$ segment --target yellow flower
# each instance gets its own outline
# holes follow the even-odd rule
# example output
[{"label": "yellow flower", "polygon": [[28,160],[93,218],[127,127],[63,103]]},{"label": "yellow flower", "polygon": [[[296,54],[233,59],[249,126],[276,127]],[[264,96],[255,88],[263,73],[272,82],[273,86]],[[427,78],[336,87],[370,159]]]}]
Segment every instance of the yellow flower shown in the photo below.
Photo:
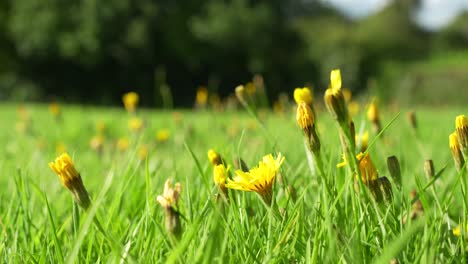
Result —
[{"label": "yellow flower", "polygon": [[245,86],[245,87],[247,94],[251,95],[256,93],[256,89],[257,91],[255,84],[252,82],[248,82]]},{"label": "yellow flower", "polygon": [[464,159],[461,151],[456,132],[453,133],[449,135],[449,144],[452,154],[454,161],[458,170],[459,170],[463,167],[464,163]]},{"label": "yellow flower", "polygon": [[313,95],[309,88],[308,87],[305,87],[301,88],[296,88],[294,91],[294,99],[297,104],[299,104],[302,102],[304,102],[309,105],[312,105],[313,99]]},{"label": "yellow flower", "polygon": [[218,164],[220,165],[215,165],[213,172],[213,180],[216,185],[222,185],[224,186],[228,177],[227,176],[227,172],[229,168],[226,168],[224,164]]},{"label": "yellow flower", "polygon": [[[463,228],[463,227],[459,225],[452,230],[453,234],[454,235],[458,237],[461,236],[461,231]],[[467,236],[468,234],[468,223],[465,227],[465,230]]]},{"label": "yellow flower", "polygon": [[207,104],[208,96],[208,90],[205,86],[201,86],[197,89],[196,96],[196,104],[199,106],[204,106]]},{"label": "yellow flower", "polygon": [[378,122],[380,118],[379,117],[379,113],[377,105],[375,101],[370,104],[370,105],[367,112],[367,116],[369,120],[369,121],[374,122]]},{"label": "yellow flower", "polygon": [[125,109],[129,112],[134,112],[139,102],[139,95],[135,92],[130,92],[123,95],[122,99]]},{"label": "yellow flower", "polygon": [[272,188],[276,175],[284,160],[280,152],[275,160],[271,154],[263,157],[262,161],[260,161],[257,167],[253,168],[248,172],[244,172],[241,170],[236,170],[236,176],[232,179],[227,179],[226,187],[228,188],[245,191],[252,191],[258,193],[262,197],[266,204],[271,204],[272,194]]},{"label": "yellow flower", "polygon": [[361,173],[361,177],[364,184],[367,184],[375,180],[377,180],[378,176],[378,173],[376,168],[371,159],[369,154],[367,154],[359,153],[356,158],[359,162],[359,166]]},{"label": "yellow flower", "polygon": [[368,144],[369,134],[368,131],[365,132],[359,136],[355,135],[356,141],[360,147],[361,152],[365,152],[366,148],[367,150]]},{"label": "yellow flower", "polygon": [[72,192],[73,197],[78,204],[85,209],[89,208],[90,200],[88,194],[84,186],[80,175],[77,171],[75,167],[73,162],[70,157],[67,153],[63,153],[63,154],[56,158],[55,161],[48,164],[51,169],[58,175],[62,185]]},{"label": "yellow flower", "polygon": [[328,110],[337,121],[342,124],[348,124],[347,120],[349,119],[348,109],[347,109],[345,101],[344,96],[341,89],[341,77],[340,70],[332,70],[330,80],[331,78],[331,85],[326,91],[324,97],[325,103]]},{"label": "yellow flower", "polygon": [[146,157],[147,159],[149,153],[148,146],[146,145],[141,145],[138,150],[138,156],[142,161],[146,160]]},{"label": "yellow flower", "polygon": [[143,120],[137,117],[133,117],[129,119],[128,124],[129,129],[134,132],[138,132],[142,130],[143,126]]},{"label": "yellow flower", "polygon": [[117,140],[117,149],[122,152],[126,151],[127,150],[129,146],[129,142],[128,138],[122,137]]},{"label": "yellow flower", "polygon": [[245,87],[242,85],[240,85],[235,88],[235,92],[236,96],[238,99],[242,104],[246,104],[245,97]]},{"label": "yellow flower", "polygon": [[456,132],[459,144],[462,152],[465,156],[466,157],[468,153],[468,118],[464,115],[460,115],[456,117]]},{"label": "yellow flower", "polygon": [[159,142],[166,142],[170,137],[170,131],[167,129],[163,129],[159,130],[156,134],[156,140]]},{"label": "yellow flower", "polygon": [[214,166],[218,165],[223,164],[223,161],[221,155],[217,153],[217,152],[212,149],[210,149],[207,154],[208,156],[208,158],[211,164]]},{"label": "yellow flower", "polygon": [[315,153],[320,150],[320,142],[315,129],[314,120],[314,115],[309,105],[302,101],[297,108],[296,118],[299,125],[303,131],[305,136],[307,140],[308,145],[311,151]]},{"label": "yellow flower", "polygon": [[59,117],[61,113],[60,105],[59,104],[54,102],[55,103],[50,103],[49,106],[49,112],[55,117]]},{"label": "yellow flower", "polygon": [[359,113],[360,107],[359,103],[355,101],[351,101],[350,103],[349,101],[348,109],[351,116],[355,116]]},{"label": "yellow flower", "polygon": [[350,102],[352,97],[352,93],[350,89],[348,88],[343,88],[343,95],[346,102],[347,103],[349,103]]}]

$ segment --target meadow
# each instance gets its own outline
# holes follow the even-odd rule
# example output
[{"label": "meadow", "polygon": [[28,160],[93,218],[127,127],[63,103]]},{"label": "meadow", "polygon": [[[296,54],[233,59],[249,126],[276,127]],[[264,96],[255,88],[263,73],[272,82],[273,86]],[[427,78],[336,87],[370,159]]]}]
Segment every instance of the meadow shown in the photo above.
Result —
[{"label": "meadow", "polygon": [[[338,125],[324,107],[321,94],[316,100],[315,123],[320,140],[324,174],[320,176],[311,163],[303,133],[296,120],[296,106],[292,102],[281,113],[268,110],[256,110],[257,117],[242,109],[234,111],[219,111],[208,109],[169,111],[141,109],[129,114],[124,108],[98,108],[73,105],[3,104],[0,108],[1,129],[0,191],[0,262],[5,263],[331,263],[467,263],[467,244],[465,232],[455,236],[453,230],[467,218],[465,186],[468,182],[466,175],[456,169],[449,146],[448,136],[455,130],[455,116],[468,113],[465,109],[448,108],[432,109],[401,109],[394,105],[380,108],[380,117],[384,131],[378,137],[368,120],[364,102],[353,116],[357,135],[369,130],[369,153],[380,177],[386,176],[390,181],[393,195],[382,201],[373,198],[372,193],[360,183],[356,192],[355,172],[347,166],[338,168],[342,155]],[[280,152],[285,159],[275,176],[272,192],[273,202],[267,205],[256,193],[228,189],[226,197],[213,181],[213,166],[206,154],[210,148],[222,156],[232,178],[240,158],[250,168],[255,167],[264,156],[270,154],[277,158]],[[91,202],[89,208],[81,209],[48,164],[65,151],[69,154],[89,194]],[[180,223],[180,233],[173,235],[166,227],[167,212],[156,199],[163,191],[167,179],[180,183],[181,189],[175,215]],[[390,176],[386,161],[389,156],[397,156],[401,166],[401,187]],[[429,159],[433,160],[435,170],[432,177],[425,176],[424,163]],[[413,127],[407,119],[408,111],[415,111],[418,127]],[[136,116],[143,122],[143,126],[128,124]]]}]

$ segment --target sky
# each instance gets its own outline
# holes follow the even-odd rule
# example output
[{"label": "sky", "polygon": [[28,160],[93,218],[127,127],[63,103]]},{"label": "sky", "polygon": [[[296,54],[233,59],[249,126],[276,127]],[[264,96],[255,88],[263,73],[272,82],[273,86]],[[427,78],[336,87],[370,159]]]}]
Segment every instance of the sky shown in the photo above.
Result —
[{"label": "sky", "polygon": [[[422,7],[415,15],[415,20],[423,27],[430,30],[436,30],[450,23],[455,18],[464,11],[468,11],[468,0],[422,0]],[[350,16],[357,18],[369,15],[385,7],[391,0],[321,0],[324,2],[329,3]]]}]

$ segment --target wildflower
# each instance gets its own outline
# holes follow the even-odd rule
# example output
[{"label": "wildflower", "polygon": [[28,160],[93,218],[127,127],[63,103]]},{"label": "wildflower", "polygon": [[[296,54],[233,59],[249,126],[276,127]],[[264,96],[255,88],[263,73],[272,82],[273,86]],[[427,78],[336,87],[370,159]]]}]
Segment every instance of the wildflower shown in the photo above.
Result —
[{"label": "wildflower", "polygon": [[363,153],[359,153],[356,157],[359,162],[359,166],[361,173],[361,177],[363,184],[367,184],[378,179],[378,174],[377,170],[368,153],[364,154]]},{"label": "wildflower", "polygon": [[387,165],[390,175],[393,179],[397,185],[397,186],[401,186],[401,174],[400,165],[398,160],[396,156],[391,156],[387,158]]},{"label": "wildflower", "polygon": [[452,154],[457,170],[462,170],[460,169],[464,166],[464,162],[465,162],[461,151],[456,132],[453,133],[449,135],[449,144]]},{"label": "wildflower", "polygon": [[348,88],[343,88],[343,95],[346,103],[349,103],[350,102],[352,97],[352,93],[350,89]]},{"label": "wildflower", "polygon": [[54,102],[49,104],[49,111],[52,115],[54,117],[58,119],[61,115],[61,111],[60,106],[58,103]]},{"label": "wildflower", "polygon": [[137,152],[139,158],[141,159],[139,160],[145,161],[147,158],[149,153],[148,146],[146,145],[141,145],[138,150],[138,154]]},{"label": "wildflower", "polygon": [[359,113],[360,107],[359,103],[355,101],[351,101],[350,103],[349,101],[348,108],[349,113],[351,116],[355,116]]},{"label": "wildflower", "polygon": [[100,135],[95,135],[90,141],[90,147],[94,150],[98,152],[100,152],[102,149],[104,141],[104,137]]},{"label": "wildflower", "polygon": [[381,126],[379,113],[377,105],[375,101],[373,101],[370,105],[367,112],[367,116],[369,120],[373,124],[374,130],[377,134],[378,133],[381,131]]},{"label": "wildflower", "polygon": [[128,138],[123,137],[118,139],[116,145],[118,150],[122,152],[126,151],[127,150],[129,146],[129,142]]},{"label": "wildflower", "polygon": [[212,149],[210,149],[207,154],[210,162],[213,166],[217,166],[218,165],[223,164],[223,160],[219,153],[218,153]]},{"label": "wildflower", "polygon": [[143,126],[143,120],[137,117],[133,117],[129,119],[128,124],[129,129],[134,132],[138,132],[142,130]]},{"label": "wildflower", "polygon": [[355,135],[356,141],[360,147],[360,152],[364,152],[366,151],[368,147],[368,143],[369,135],[368,131],[365,132],[359,136]]},{"label": "wildflower", "polygon": [[139,99],[139,95],[135,92],[130,92],[123,95],[122,99],[125,109],[129,112],[135,112],[137,105],[138,107]]},{"label": "wildflower", "polygon": [[156,140],[159,142],[166,142],[170,137],[170,131],[167,129],[163,129],[159,130],[156,134]]},{"label": "wildflower", "polygon": [[294,98],[295,102],[299,105],[301,102],[305,102],[307,105],[311,106],[313,101],[313,95],[309,88],[308,87],[305,87],[301,88],[296,88],[294,91]]},{"label": "wildflower", "polygon": [[348,112],[343,94],[341,88],[341,74],[339,69],[331,70],[331,86],[326,90],[324,98],[327,109],[332,114],[333,118],[337,120],[341,124],[346,123],[349,117]]},{"label": "wildflower", "polygon": [[196,94],[196,104],[198,107],[202,107],[206,106],[208,99],[208,90],[205,86],[201,86],[197,89]]},{"label": "wildflower", "polygon": [[308,145],[310,149],[313,153],[317,153],[320,149],[320,141],[316,132],[314,121],[314,115],[310,107],[303,101],[299,103],[297,109],[296,118],[299,125],[303,131],[306,137]]},{"label": "wildflower", "polygon": [[[461,235],[461,233],[463,229],[463,225],[459,225],[453,229],[452,232],[454,236],[460,237]],[[464,224],[465,232],[465,236],[468,236],[468,224],[466,224],[465,226]]]},{"label": "wildflower", "polygon": [[165,210],[165,226],[167,231],[171,234],[176,236],[176,237],[180,236],[181,232],[181,226],[178,205],[181,189],[181,183],[176,183],[172,189],[170,178],[165,183],[164,190],[162,195],[157,196],[157,200],[160,204]]},{"label": "wildflower", "polygon": [[425,160],[424,165],[424,170],[425,174],[429,179],[433,177],[434,177],[435,173],[434,165],[432,160]]},{"label": "wildflower", "polygon": [[240,85],[236,87],[235,90],[236,97],[238,98],[239,102],[245,106],[247,103],[245,99],[245,92],[246,94],[245,87],[242,85]]},{"label": "wildflower", "polygon": [[248,172],[244,172],[241,170],[236,170],[236,176],[232,179],[227,179],[226,187],[228,188],[245,191],[252,191],[258,193],[266,204],[270,206],[272,199],[272,189],[273,185],[276,175],[284,160],[284,158],[280,153],[275,160],[271,154],[263,157],[262,161],[259,162],[258,166],[252,169]]},{"label": "wildflower", "polygon": [[456,130],[457,136],[460,146],[462,152],[467,158],[468,150],[468,118],[464,115],[460,115],[456,117]]},{"label": "wildflower", "polygon": [[227,169],[224,164],[218,164],[220,165],[215,165],[213,171],[213,180],[216,185],[220,191],[224,196],[225,197],[227,197],[227,194],[226,181],[228,177],[229,166]]},{"label": "wildflower", "polygon": [[52,162],[48,164],[51,169],[58,175],[61,182],[63,186],[67,188],[71,192],[74,199],[77,204],[84,209],[88,209],[90,205],[90,201],[88,193],[86,189],[83,184],[82,178],[76,169],[73,162],[70,157],[67,153],[63,153]]}]

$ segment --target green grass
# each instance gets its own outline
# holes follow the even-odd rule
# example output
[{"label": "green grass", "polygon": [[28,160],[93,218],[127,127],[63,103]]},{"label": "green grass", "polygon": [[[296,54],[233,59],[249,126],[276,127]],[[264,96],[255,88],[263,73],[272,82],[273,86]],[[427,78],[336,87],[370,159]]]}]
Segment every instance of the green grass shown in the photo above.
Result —
[{"label": "green grass", "polygon": [[[0,263],[7,263],[253,263],[388,263],[392,258],[404,263],[437,263],[466,262],[465,240],[452,236],[452,230],[467,214],[461,183],[468,182],[466,176],[456,173],[448,145],[448,134],[454,131],[455,116],[464,112],[459,109],[418,109],[417,114],[419,125],[416,135],[409,125],[404,111],[369,150],[380,176],[389,176],[385,159],[393,154],[399,158],[402,169],[402,190],[393,186],[394,197],[391,203],[377,203],[365,192],[355,193],[352,174],[346,168],[337,169],[336,164],[342,160],[337,127],[325,110],[318,110],[318,123],[326,174],[326,186],[309,170],[301,132],[296,124],[293,111],[281,116],[272,113],[260,114],[264,127],[245,112],[201,112],[181,111],[181,121],[177,121],[172,112],[143,110],[138,113],[147,123],[141,134],[131,134],[127,127],[128,114],[120,109],[85,108],[77,106],[63,106],[63,122],[57,122],[48,112],[46,106],[34,105],[26,106],[32,121],[32,132],[20,133],[15,130],[15,124],[19,119],[16,113],[16,105],[2,105],[0,109],[2,123],[0,171]],[[215,149],[231,164],[240,156],[252,168],[265,154],[281,152],[286,158],[274,187],[274,197],[285,216],[278,217],[264,205],[256,194],[230,190],[230,204],[221,205],[213,200],[217,190],[212,181],[212,169],[206,154],[209,148]],[[46,164],[56,158],[57,143],[64,143],[92,198],[92,207],[86,212],[76,208],[70,194]],[[179,241],[171,240],[164,229],[164,210],[156,201],[156,196],[162,194],[164,182],[169,178],[182,184],[180,204],[183,234]],[[90,148],[89,141],[95,134],[95,123],[100,121],[107,123],[106,141],[101,155]],[[409,194],[415,188],[424,208],[424,215],[403,225],[402,219],[413,210]],[[446,168],[432,184],[424,175],[423,165],[426,159],[433,159],[437,171]],[[120,152],[115,149],[115,140],[124,135],[132,141],[127,152]],[[155,133],[160,129],[170,129],[171,135],[167,142],[156,142]],[[357,131],[369,129],[369,125],[363,114],[354,118]],[[138,151],[140,145],[148,145],[149,152],[147,160],[139,160]],[[398,113],[388,110],[382,116],[385,124]],[[297,195],[296,201],[286,191],[288,186],[294,187]],[[325,192],[327,186],[332,193]]]}]

